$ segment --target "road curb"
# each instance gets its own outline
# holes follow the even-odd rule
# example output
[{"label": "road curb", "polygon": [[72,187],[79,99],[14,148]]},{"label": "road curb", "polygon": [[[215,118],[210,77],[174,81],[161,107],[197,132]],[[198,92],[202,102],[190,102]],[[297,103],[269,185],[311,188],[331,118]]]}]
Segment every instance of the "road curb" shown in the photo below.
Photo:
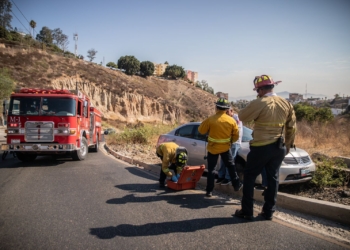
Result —
[{"label": "road curb", "polygon": [[[321,201],[314,199],[292,195],[278,192],[277,199],[277,206],[286,209],[288,209],[302,213],[320,217],[334,221],[336,221],[343,224],[350,225],[350,206],[343,205],[325,201]],[[137,160],[124,156],[123,156],[112,150],[104,143],[104,147],[106,151],[115,157],[128,163],[136,165],[156,174],[159,174],[160,166],[155,165],[151,164],[147,164]],[[215,187],[215,191],[233,196],[238,198],[242,197],[242,190],[238,192],[234,192],[231,185],[224,186],[216,185]],[[254,199],[258,201],[264,201],[264,197],[262,195],[262,190],[258,190],[254,189]],[[206,186],[207,177],[201,177],[198,183],[203,186]]]}]

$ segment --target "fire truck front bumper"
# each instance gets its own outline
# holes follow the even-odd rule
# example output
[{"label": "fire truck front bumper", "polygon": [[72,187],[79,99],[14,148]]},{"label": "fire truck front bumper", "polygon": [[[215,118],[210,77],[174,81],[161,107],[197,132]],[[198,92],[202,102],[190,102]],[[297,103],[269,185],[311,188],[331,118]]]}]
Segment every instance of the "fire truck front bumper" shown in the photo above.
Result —
[{"label": "fire truck front bumper", "polygon": [[77,149],[76,145],[72,144],[68,144],[42,143],[24,143],[20,144],[2,144],[1,146],[1,150],[5,151],[24,152],[38,152],[36,153],[43,152],[64,152],[77,150]]}]

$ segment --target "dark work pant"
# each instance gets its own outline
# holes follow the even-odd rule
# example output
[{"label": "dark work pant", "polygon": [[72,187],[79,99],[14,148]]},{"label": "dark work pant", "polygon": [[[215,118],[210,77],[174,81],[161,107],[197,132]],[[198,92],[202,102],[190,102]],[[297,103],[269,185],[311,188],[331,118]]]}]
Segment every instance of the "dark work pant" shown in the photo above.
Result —
[{"label": "dark work pant", "polygon": [[[167,176],[163,171],[161,167],[160,173],[159,182],[163,184],[164,182],[165,184],[165,181],[167,177]],[[169,169],[174,171],[176,176],[177,173],[176,166],[176,165],[172,163],[169,167]]]},{"label": "dark work pant", "polygon": [[230,150],[227,151],[219,154],[212,154],[208,151],[207,160],[208,169],[207,178],[207,184],[206,191],[208,192],[212,192],[214,188],[215,175],[213,171],[218,161],[218,158],[220,154],[221,158],[225,165],[228,170],[232,183],[233,186],[239,182],[239,177],[238,177],[232,155]]},{"label": "dark work pant", "polygon": [[242,201],[242,209],[245,215],[253,215],[254,189],[255,182],[256,178],[262,171],[265,166],[267,178],[267,190],[265,190],[264,198],[265,202],[263,207],[263,211],[269,216],[272,215],[275,210],[275,206],[277,197],[277,193],[279,184],[279,170],[282,162],[285,156],[286,151],[285,147],[279,149],[276,143],[273,143],[268,145],[262,146],[250,146],[250,151],[247,156],[246,168],[244,170],[243,194]]}]

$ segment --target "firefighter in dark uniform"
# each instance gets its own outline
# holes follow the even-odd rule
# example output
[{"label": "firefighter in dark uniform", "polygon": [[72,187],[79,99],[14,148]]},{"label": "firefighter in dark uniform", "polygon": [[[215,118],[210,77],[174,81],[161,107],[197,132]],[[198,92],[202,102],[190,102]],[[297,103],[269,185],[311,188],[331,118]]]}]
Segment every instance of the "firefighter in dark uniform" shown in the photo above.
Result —
[{"label": "firefighter in dark uniform", "polygon": [[277,199],[277,194],[279,183],[279,170],[285,155],[289,153],[290,148],[294,145],[294,141],[296,129],[296,119],[294,110],[292,104],[285,99],[276,95],[273,91],[274,85],[278,84],[280,81],[275,82],[269,75],[261,75],[254,78],[254,89],[258,94],[258,98],[250,102],[248,106],[239,112],[240,119],[244,122],[249,122],[254,121],[253,140],[250,141],[250,151],[247,156],[246,166],[244,170],[244,182],[242,202],[242,209],[235,211],[235,216],[249,220],[253,219],[254,191],[254,186],[256,178],[262,171],[265,167],[267,178],[267,188],[264,195],[264,204],[260,216],[267,220],[271,220],[275,211],[275,206]]}]

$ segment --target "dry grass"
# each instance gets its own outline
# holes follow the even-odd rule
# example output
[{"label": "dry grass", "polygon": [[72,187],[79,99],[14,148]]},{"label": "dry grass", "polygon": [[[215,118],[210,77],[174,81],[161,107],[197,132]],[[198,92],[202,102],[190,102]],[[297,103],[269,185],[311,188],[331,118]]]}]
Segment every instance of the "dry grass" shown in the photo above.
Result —
[{"label": "dry grass", "polygon": [[[214,112],[213,108],[213,104],[217,97],[197,88],[185,81],[179,80],[166,80],[161,78],[153,77],[128,76],[120,71],[111,69],[89,62],[73,58],[67,58],[60,55],[52,54],[48,49],[45,51],[31,47],[10,45],[6,43],[4,48],[0,47],[0,68],[7,68],[18,87],[48,87],[56,81],[70,80],[75,82],[78,77],[83,82],[103,89],[112,94],[113,98],[124,97],[125,93],[132,94],[138,94],[154,100],[155,102],[168,107],[169,111],[165,110],[163,114],[167,115],[176,110],[177,115],[177,120],[186,121],[196,121],[203,120]],[[169,119],[165,115],[163,119]],[[5,42],[0,39],[0,43]]]},{"label": "dry grass", "polygon": [[[142,161],[148,164],[157,164],[161,163],[160,159],[155,156],[156,145],[158,140],[159,135],[168,132],[178,126],[176,125],[167,125],[156,123],[140,123],[135,124],[118,124],[115,128],[117,132],[116,134],[112,134],[105,136],[106,141],[107,145],[120,154],[128,157]],[[104,123],[110,125],[114,122],[108,121]]]},{"label": "dry grass", "polygon": [[336,156],[341,156],[350,157],[350,141],[349,120],[346,118],[340,118],[328,123],[317,123],[309,124],[306,122],[299,122],[297,126],[298,130],[297,131],[295,143],[297,147],[303,148],[305,150],[311,155],[314,153],[320,153],[331,157]]}]

